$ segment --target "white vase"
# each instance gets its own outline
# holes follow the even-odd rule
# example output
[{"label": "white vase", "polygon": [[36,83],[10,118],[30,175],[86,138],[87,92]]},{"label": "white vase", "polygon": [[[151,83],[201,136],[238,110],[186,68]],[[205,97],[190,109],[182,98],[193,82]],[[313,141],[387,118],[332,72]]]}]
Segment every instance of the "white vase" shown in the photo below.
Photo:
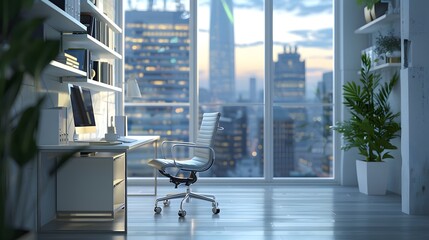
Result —
[{"label": "white vase", "polygon": [[395,51],[391,52],[386,52],[386,62],[389,63],[400,63],[401,61],[401,52],[399,51]]},{"label": "white vase", "polygon": [[386,53],[386,57],[400,57],[401,55],[401,51],[399,50],[395,50],[397,51],[387,52]]},{"label": "white vase", "polygon": [[358,182],[359,190],[362,193],[369,195],[385,195],[387,189],[388,167],[385,162],[369,162],[358,160],[356,160],[356,166]]}]

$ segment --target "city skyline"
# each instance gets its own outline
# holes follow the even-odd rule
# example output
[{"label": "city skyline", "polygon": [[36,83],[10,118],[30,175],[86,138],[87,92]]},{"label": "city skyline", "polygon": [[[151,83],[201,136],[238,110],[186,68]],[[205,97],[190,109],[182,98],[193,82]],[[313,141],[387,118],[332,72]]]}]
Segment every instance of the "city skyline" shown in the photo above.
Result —
[{"label": "city skyline", "polygon": [[[273,26],[273,62],[277,61],[276,56],[283,51],[283,45],[297,46],[303,59],[306,63],[307,70],[306,74],[307,84],[306,99],[314,99],[317,88],[317,83],[322,79],[325,72],[332,71],[333,61],[333,8],[332,1],[314,0],[289,0],[287,1],[274,1]],[[236,95],[248,96],[248,82],[250,78],[256,78],[256,84],[258,92],[263,89],[264,71],[264,52],[264,0],[233,0],[233,6],[235,41],[235,67]],[[209,89],[209,52],[210,0],[198,1],[198,58],[200,87]],[[164,1],[154,1],[154,11],[163,11]],[[166,2],[168,11],[173,11],[177,8],[175,1],[171,0]],[[145,9],[147,5],[146,1],[135,1],[140,4],[134,8],[138,9]],[[189,10],[189,2],[182,0],[185,10]],[[129,8],[126,1],[125,9]],[[295,24],[284,24],[290,22]]]},{"label": "city skyline", "polygon": [[[130,134],[154,133],[168,139],[187,141],[189,137],[188,128],[190,86],[195,84],[189,77],[189,46],[188,21],[182,18],[183,10],[175,11],[126,11],[126,51],[125,62],[126,76],[133,74],[141,74],[137,80],[144,97],[128,99],[126,103],[126,113],[129,117]],[[237,49],[234,38],[235,28],[236,18],[228,0],[222,0],[215,3],[222,3],[211,9],[215,12],[209,15],[212,20],[211,28],[217,31],[210,31],[210,49],[201,49],[198,45],[198,52],[210,51],[210,68],[216,72],[209,80],[210,84],[207,88],[199,86],[200,98],[197,104],[199,112],[218,111],[222,113],[221,124],[229,130],[219,133],[215,146],[218,158],[213,169],[203,176],[234,177],[263,176],[264,160],[264,148],[263,139],[265,128],[263,110],[263,95],[258,96],[257,77],[249,77],[244,84],[238,83],[234,73],[236,54]],[[300,47],[283,44],[282,49],[275,57],[272,84],[275,90],[273,94],[274,132],[273,136],[275,177],[331,176],[332,150],[324,150],[325,145],[318,142],[329,143],[331,138],[324,131],[326,123],[325,116],[329,118],[332,111],[323,104],[305,105],[308,101],[305,94],[307,87],[307,60],[302,57]],[[315,98],[320,97],[316,103],[324,103],[327,95],[329,98],[328,82],[333,80],[324,71],[314,86],[320,90],[314,91]],[[240,97],[242,92],[235,93],[235,84],[240,85],[257,96]],[[164,106],[157,103],[177,103],[173,106]],[[264,63],[263,57],[258,59],[262,67]],[[233,103],[237,105],[227,105]]]}]

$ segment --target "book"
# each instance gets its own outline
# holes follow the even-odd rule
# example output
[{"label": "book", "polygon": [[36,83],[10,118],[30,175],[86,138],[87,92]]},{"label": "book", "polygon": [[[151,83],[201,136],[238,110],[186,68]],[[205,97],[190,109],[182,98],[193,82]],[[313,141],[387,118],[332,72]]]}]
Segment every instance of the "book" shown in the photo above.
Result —
[{"label": "book", "polygon": [[79,69],[87,73],[87,76],[90,76],[91,64],[90,65],[91,59],[91,55],[89,50],[85,49],[68,49],[64,51],[67,53],[77,58],[77,62],[79,63]]},{"label": "book", "polygon": [[91,15],[91,13],[88,13],[84,12],[86,13],[81,13],[80,18],[80,22],[87,27],[87,34],[88,34],[93,37],[97,36],[96,35],[96,26],[95,28],[96,22],[96,18]]},{"label": "book", "polygon": [[77,63],[77,65],[73,63],[67,62],[66,60],[65,64],[74,68],[79,69],[79,65]]},{"label": "book", "polygon": [[57,61],[65,62],[67,60],[75,63],[78,64],[77,58],[76,57],[71,55],[67,53],[60,53],[56,58]]},{"label": "book", "polygon": [[95,72],[95,77],[92,79],[109,85],[113,85],[113,65],[107,62],[93,61],[92,66]]},{"label": "book", "polygon": [[67,59],[72,60],[77,62],[77,58],[74,56],[65,52],[62,53]]}]

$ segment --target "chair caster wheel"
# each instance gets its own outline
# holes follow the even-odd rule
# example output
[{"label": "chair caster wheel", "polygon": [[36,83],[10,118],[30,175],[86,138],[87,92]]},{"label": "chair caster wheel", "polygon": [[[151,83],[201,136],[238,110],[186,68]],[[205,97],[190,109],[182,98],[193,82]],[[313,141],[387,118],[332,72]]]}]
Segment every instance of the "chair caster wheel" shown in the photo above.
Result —
[{"label": "chair caster wheel", "polygon": [[178,214],[180,218],[181,217],[185,217],[186,215],[186,211],[184,210],[179,210]]},{"label": "chair caster wheel", "polygon": [[213,214],[217,214],[220,213],[220,209],[215,207],[213,208],[212,209]]},{"label": "chair caster wheel", "polygon": [[155,206],[154,211],[156,214],[160,214],[162,210],[162,208],[160,207],[156,207]]},{"label": "chair caster wheel", "polygon": [[164,200],[163,202],[164,206],[169,206],[170,204],[170,200]]}]

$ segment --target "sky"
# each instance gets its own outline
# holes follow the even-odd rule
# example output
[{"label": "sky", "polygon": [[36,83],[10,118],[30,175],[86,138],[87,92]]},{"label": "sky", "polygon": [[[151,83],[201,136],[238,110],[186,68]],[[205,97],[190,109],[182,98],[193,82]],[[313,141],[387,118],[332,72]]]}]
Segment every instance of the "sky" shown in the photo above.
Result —
[{"label": "sky", "polygon": [[[277,54],[282,53],[284,44],[293,48],[297,47],[301,60],[305,60],[307,70],[306,75],[307,97],[312,98],[316,90],[317,81],[320,81],[324,72],[332,71],[333,65],[333,29],[334,21],[332,0],[273,0],[273,60],[277,61]],[[259,89],[263,86],[264,66],[264,10],[264,0],[234,0],[233,12],[236,48],[236,67],[236,89],[246,95],[251,77],[256,77]],[[208,64],[210,5],[210,0],[198,0],[198,62],[200,83],[200,87],[208,87]],[[132,9],[146,10],[147,0],[126,0],[125,5],[125,10]],[[164,2],[163,0],[154,0],[154,10],[162,10]],[[167,10],[175,10],[176,6],[175,0],[166,0]],[[189,2],[182,0],[185,9],[189,10]]]}]

